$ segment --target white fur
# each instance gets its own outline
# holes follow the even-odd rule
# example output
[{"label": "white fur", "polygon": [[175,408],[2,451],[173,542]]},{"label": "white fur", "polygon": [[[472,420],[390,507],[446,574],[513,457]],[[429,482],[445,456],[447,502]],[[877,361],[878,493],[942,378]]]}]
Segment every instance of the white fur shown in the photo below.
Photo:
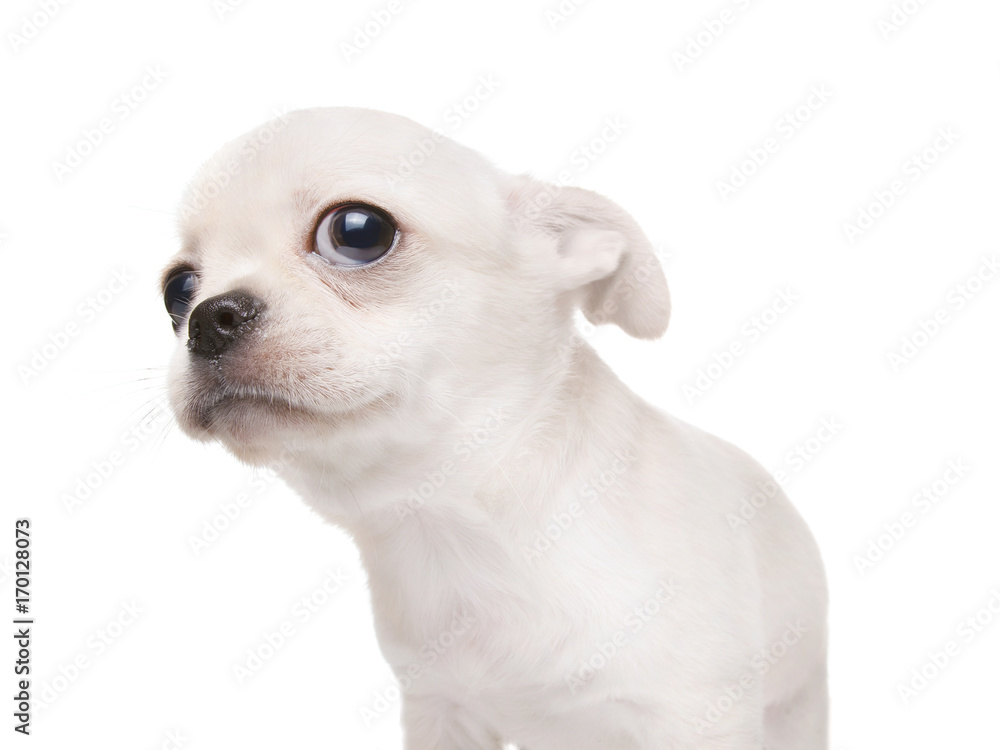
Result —
[{"label": "white fur", "polygon": [[[300,111],[266,127],[274,136],[261,146],[253,133],[229,144],[202,169],[182,210],[184,247],[178,257],[201,275],[196,301],[240,287],[259,296],[267,306],[257,330],[215,363],[192,361],[182,334],[170,374],[171,398],[182,427],[198,439],[220,441],[243,461],[274,466],[325,517],[353,532],[368,572],[378,637],[385,657],[406,685],[403,713],[407,750],[495,750],[508,741],[528,750],[646,750],[672,748],[819,750],[826,748],[825,583],[817,548],[802,520],[779,489],[746,525],[733,529],[727,519],[769,476],[739,449],[655,409],[633,395],[574,331],[573,310],[641,337],[662,335],[670,312],[666,281],[644,234],[623,210],[596,193],[503,174],[478,155],[403,118],[356,108]],[[392,253],[370,267],[338,269],[311,252],[311,232],[324,208],[351,200],[379,205],[397,220],[402,234]],[[406,164],[421,143],[435,145],[422,164]]]}]

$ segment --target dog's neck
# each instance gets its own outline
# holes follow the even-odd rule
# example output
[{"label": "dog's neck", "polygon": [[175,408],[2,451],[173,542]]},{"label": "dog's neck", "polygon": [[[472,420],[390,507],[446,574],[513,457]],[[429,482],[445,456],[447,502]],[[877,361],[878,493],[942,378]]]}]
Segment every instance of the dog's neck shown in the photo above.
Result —
[{"label": "dog's neck", "polygon": [[[640,432],[647,427],[649,407],[627,389],[589,346],[581,343],[569,354],[562,375],[542,385],[535,381],[533,397],[507,383],[504,401],[488,398],[462,401],[440,425],[440,432],[425,434],[426,448],[411,455],[409,446],[401,440],[381,470],[352,485],[339,481],[335,455],[323,466],[301,464],[285,474],[288,481],[306,497],[317,511],[352,533],[370,578],[380,583],[372,586],[374,608],[400,638],[420,639],[446,626],[435,617],[450,618],[473,607],[477,619],[489,618],[484,592],[502,593],[511,606],[530,606],[532,587],[539,585],[536,565],[529,559],[538,531],[574,502],[582,502],[581,489],[600,474],[614,473],[613,466],[632,467],[640,449]],[[604,515],[591,510],[575,523],[590,526]],[[461,454],[455,450],[471,435],[474,448]],[[617,476],[613,490],[603,490],[609,503],[621,488]],[[427,633],[407,630],[421,622]]]},{"label": "dog's neck", "polygon": [[[518,383],[507,379],[475,396],[415,399],[402,413],[391,413],[359,430],[338,431],[336,435],[289,462],[281,472],[287,482],[305,496],[320,513],[353,532],[358,539],[389,537],[416,516],[440,513],[495,520],[515,512],[544,517],[554,497],[577,478],[573,465],[582,460],[600,468],[636,442],[627,432],[642,404],[620,381],[590,346],[580,341],[557,357],[543,378],[535,376]],[[610,410],[614,419],[601,419]]]}]

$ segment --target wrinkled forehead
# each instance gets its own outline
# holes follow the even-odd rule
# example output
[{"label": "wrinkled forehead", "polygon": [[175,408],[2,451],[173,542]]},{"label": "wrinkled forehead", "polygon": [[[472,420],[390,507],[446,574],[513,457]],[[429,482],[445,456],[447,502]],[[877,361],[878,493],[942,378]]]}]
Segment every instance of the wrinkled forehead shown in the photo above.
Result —
[{"label": "wrinkled forehead", "polygon": [[499,221],[499,175],[483,157],[406,118],[370,110],[333,108],[301,111],[282,116],[228,143],[206,163],[189,186],[178,213],[186,255],[222,244],[232,248],[289,241],[309,234],[322,211],[336,204],[358,201],[378,206],[391,213],[402,229],[425,227],[430,216],[439,231],[448,231],[451,223],[457,232],[473,213],[479,222]]}]

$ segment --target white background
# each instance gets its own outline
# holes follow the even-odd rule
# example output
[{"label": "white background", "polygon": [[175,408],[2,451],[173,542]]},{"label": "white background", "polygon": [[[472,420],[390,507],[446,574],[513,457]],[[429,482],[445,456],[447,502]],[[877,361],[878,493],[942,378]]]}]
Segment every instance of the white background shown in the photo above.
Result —
[{"label": "white background", "polygon": [[[363,105],[407,115],[487,154],[502,169],[550,178],[570,169],[573,182],[609,195],[635,215],[663,256],[675,303],[671,328],[661,341],[644,344],[603,328],[590,337],[620,375],[648,400],[745,448],[771,469],[788,473],[787,490],[820,540],[829,579],[834,749],[989,747],[996,742],[1000,615],[981,611],[983,624],[970,641],[958,624],[986,607],[1000,581],[997,356],[1000,279],[978,283],[959,309],[956,294],[997,250],[1000,152],[996,31],[1000,7],[988,0],[910,1],[891,29],[892,1],[710,0],[672,4],[589,0],[557,20],[546,2],[464,3],[454,0],[400,0],[389,22],[354,55],[343,50],[388,3],[244,2],[231,9],[209,0],[154,4],[103,1],[60,4],[13,0],[0,12],[3,123],[0,225],[3,270],[5,477],[0,583],[5,632],[13,613],[13,519],[28,515],[33,529],[34,690],[51,701],[35,711],[30,739],[13,734],[12,700],[4,698],[2,747],[172,748],[169,732],[181,732],[184,748],[399,748],[397,703],[368,725],[360,716],[392,683],[374,640],[363,574],[350,539],[314,516],[291,491],[215,449],[193,444],[155,410],[174,339],[160,299],[156,275],[177,246],[172,215],[186,181],[218,145],[284,110],[316,105]],[[959,654],[907,704],[898,688],[951,640]],[[287,620],[295,631],[242,685],[233,669]],[[903,191],[853,243],[844,228],[897,179]],[[778,149],[726,200],[718,186],[773,137]],[[322,585],[329,568],[348,581],[305,622],[292,608]],[[249,504],[199,555],[190,542],[244,492]],[[943,307],[948,320],[902,365],[888,358]],[[781,291],[797,299],[756,341],[743,333]],[[111,130],[69,173],[54,167],[104,119]],[[950,461],[969,467],[924,513],[913,497],[944,477]],[[695,398],[684,393],[736,341],[744,351]],[[4,637],[1,694],[11,696],[13,648]],[[77,310],[110,286],[119,290],[98,313]],[[907,511],[913,523],[897,541],[881,535]],[[626,126],[612,142],[597,142],[610,116]],[[99,486],[73,508],[65,501],[88,479]],[[871,542],[884,548],[880,561],[858,570]],[[812,86],[831,93],[819,107],[807,108]],[[948,145],[935,134],[949,127],[958,139]],[[40,367],[24,370],[55,339]],[[121,607],[134,604],[141,612],[132,622]],[[778,124],[791,112],[797,128]]]}]

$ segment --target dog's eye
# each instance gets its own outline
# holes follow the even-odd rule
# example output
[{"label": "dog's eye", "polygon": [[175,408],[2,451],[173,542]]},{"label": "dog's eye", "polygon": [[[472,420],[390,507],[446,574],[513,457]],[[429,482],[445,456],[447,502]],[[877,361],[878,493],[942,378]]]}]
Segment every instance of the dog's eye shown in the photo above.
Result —
[{"label": "dog's eye", "polygon": [[174,331],[178,332],[189,311],[197,283],[197,276],[193,271],[186,269],[180,269],[170,275],[164,287],[164,304],[171,318]]},{"label": "dog's eye", "polygon": [[323,216],[317,228],[314,243],[316,253],[333,264],[343,266],[354,266],[368,264],[384,256],[392,246],[397,234],[397,229],[391,218],[380,209],[362,204],[350,204],[333,208]]}]

